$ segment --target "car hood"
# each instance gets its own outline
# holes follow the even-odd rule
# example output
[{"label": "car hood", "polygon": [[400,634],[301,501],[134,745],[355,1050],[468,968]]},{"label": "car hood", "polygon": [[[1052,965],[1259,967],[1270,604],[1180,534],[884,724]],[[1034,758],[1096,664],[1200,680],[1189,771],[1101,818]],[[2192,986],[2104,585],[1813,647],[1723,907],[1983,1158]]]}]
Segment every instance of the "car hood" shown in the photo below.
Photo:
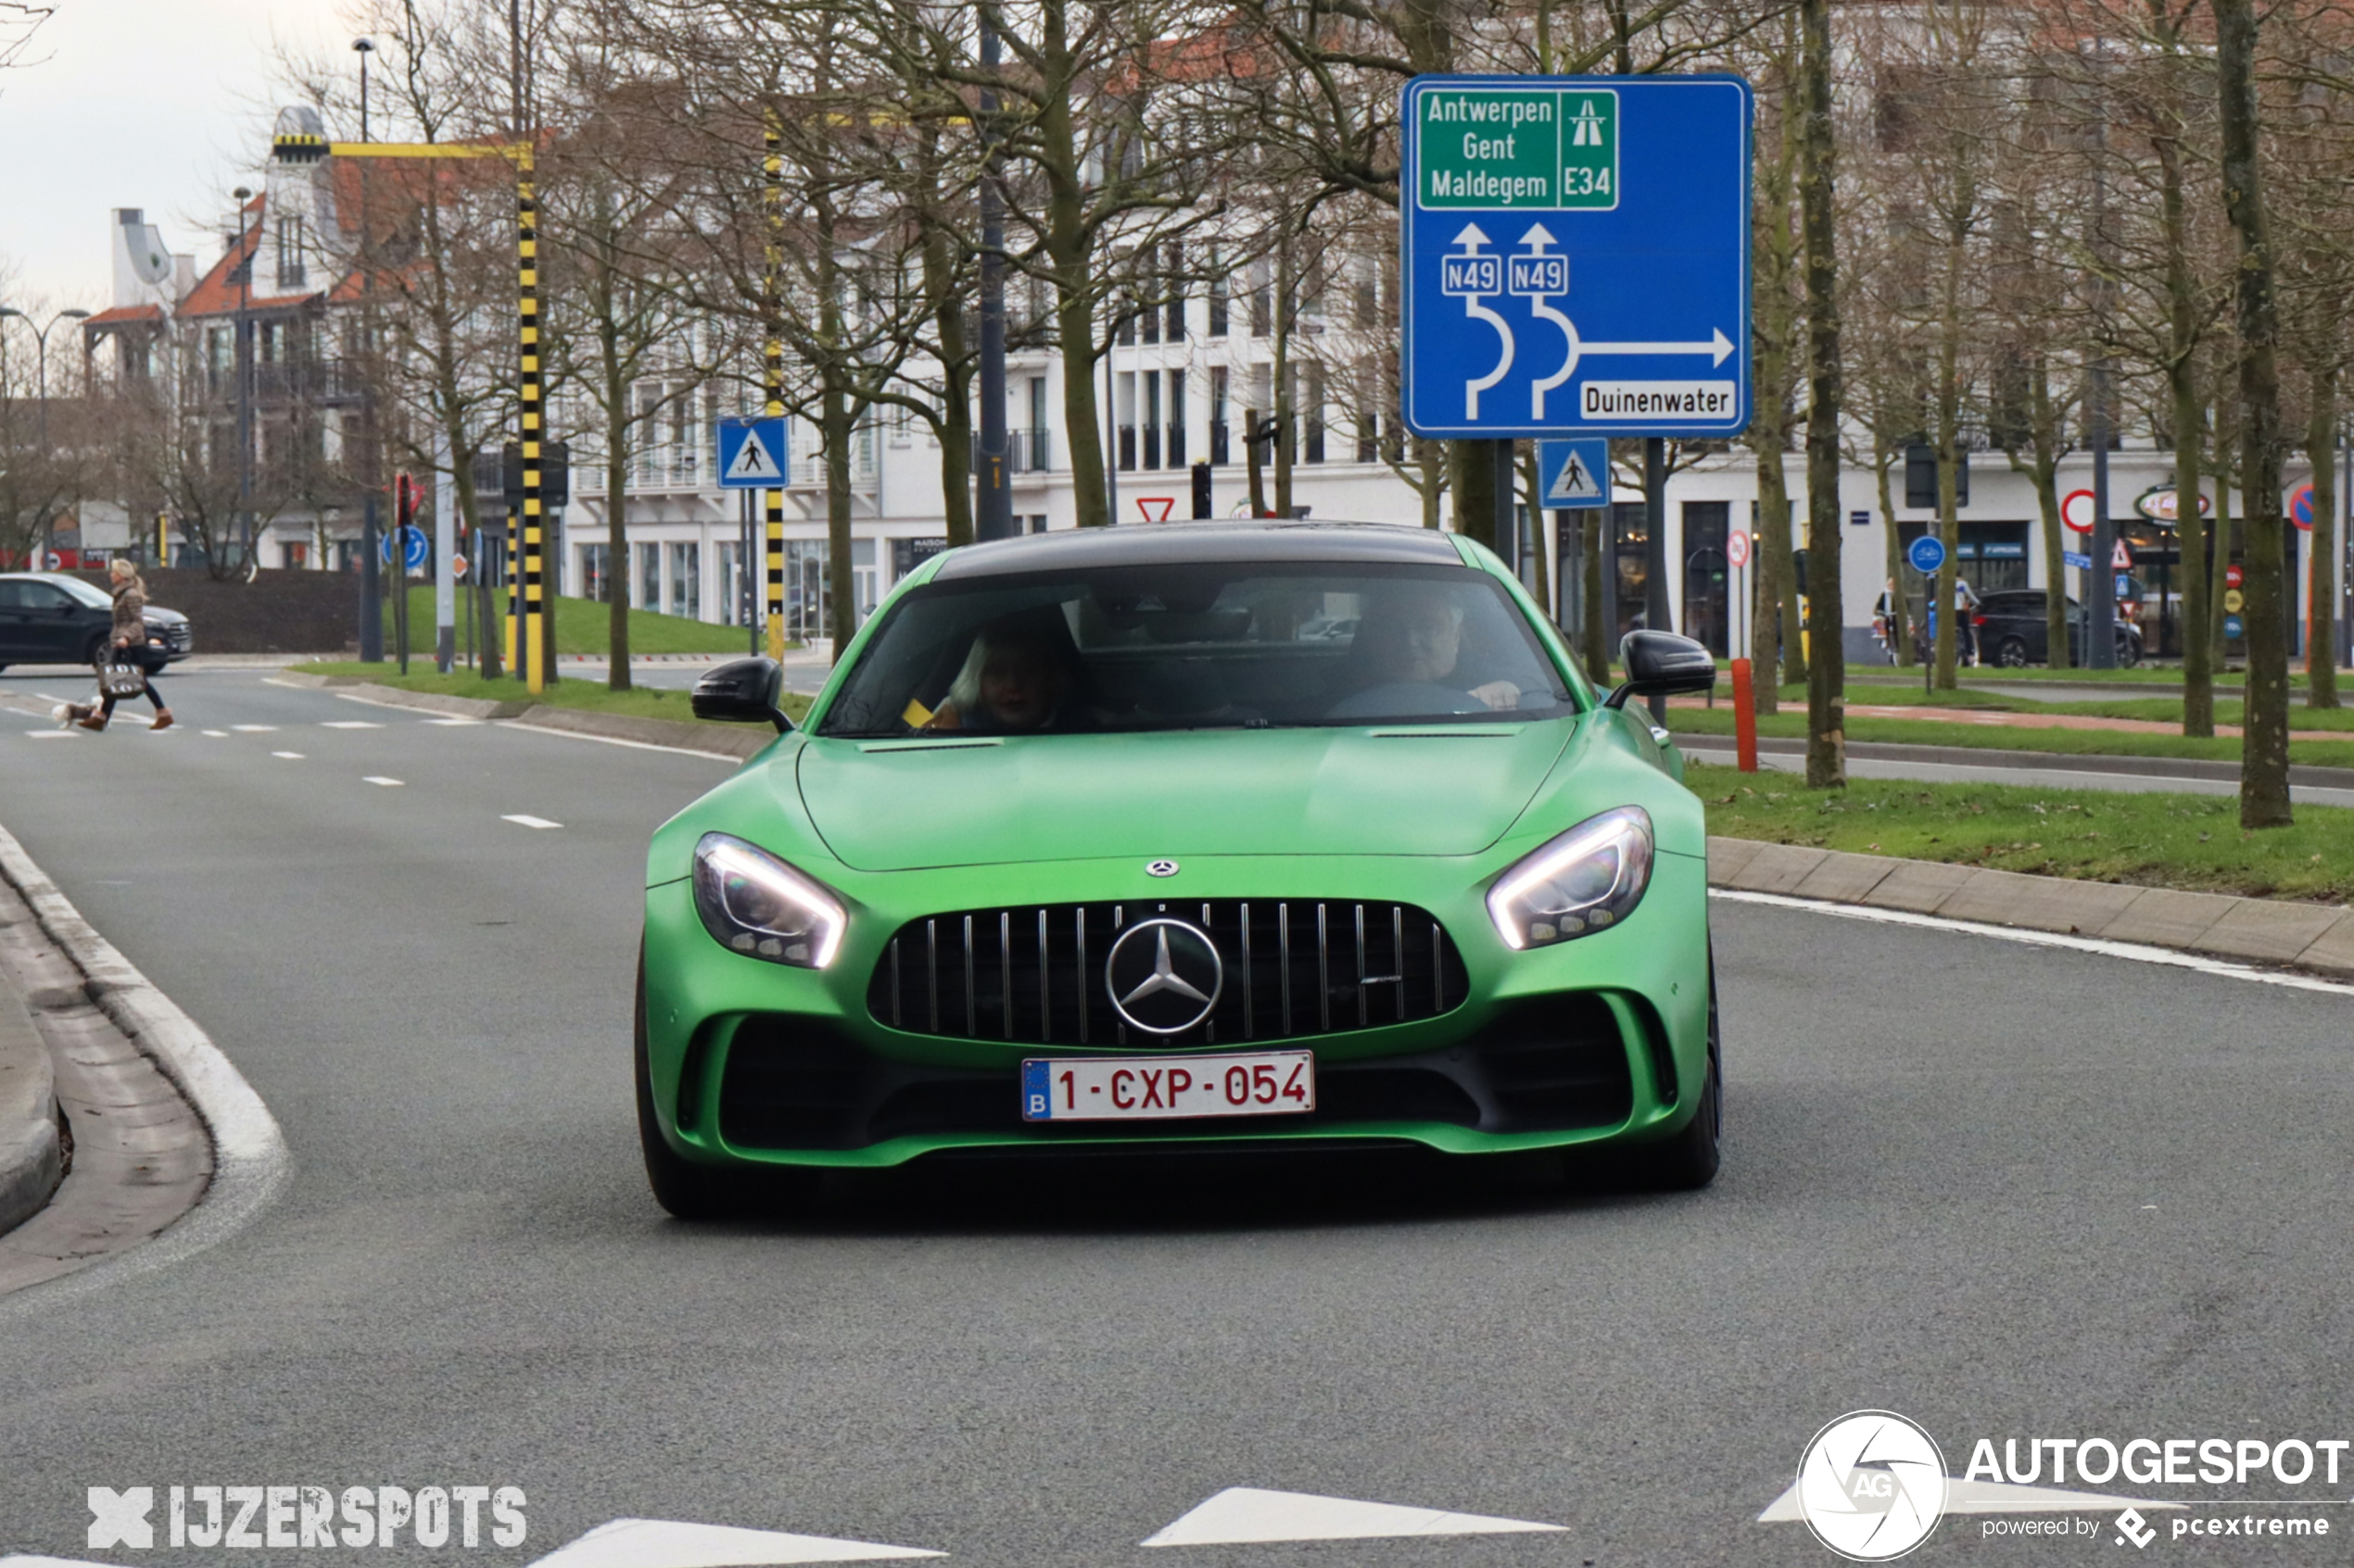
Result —
[{"label": "car hood", "polygon": [[187,617],[178,611],[150,604],[145,607],[143,613],[144,618],[164,625],[186,624]]},{"label": "car hood", "polygon": [[852,867],[879,870],[1124,856],[1316,854],[1470,855],[1494,842],[1515,820],[1555,764],[1576,723],[1553,721],[1506,725],[1196,731],[924,741],[808,740],[790,776],[778,758],[775,788],[797,788],[813,824],[834,854]]}]

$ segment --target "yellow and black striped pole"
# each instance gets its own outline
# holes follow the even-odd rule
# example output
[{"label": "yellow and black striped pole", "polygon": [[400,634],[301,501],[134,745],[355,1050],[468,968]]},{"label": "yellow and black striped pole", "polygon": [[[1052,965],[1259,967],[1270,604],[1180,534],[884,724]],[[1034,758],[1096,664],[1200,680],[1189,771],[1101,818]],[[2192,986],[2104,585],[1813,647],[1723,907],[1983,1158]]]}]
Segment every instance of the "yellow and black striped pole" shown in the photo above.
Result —
[{"label": "yellow and black striped pole", "polygon": [[507,603],[503,625],[503,649],[506,670],[511,677],[523,670],[518,656],[521,603],[519,562],[520,513],[510,512],[503,547]]},{"label": "yellow and black striped pole", "polygon": [[[783,211],[781,131],[775,109],[770,109],[766,125],[765,191],[767,228],[764,285],[767,334],[765,354],[765,414],[771,419],[783,417],[783,348],[780,327]],[[766,650],[769,657],[782,661],[785,639],[784,492],[780,487],[766,490],[764,542],[766,605]]]},{"label": "yellow and black striped pole", "polygon": [[525,143],[514,148],[517,174],[519,388],[521,424],[523,636],[528,691],[536,695],[543,692],[547,678],[544,620],[542,480],[543,414],[537,269],[537,208],[531,147]]}]

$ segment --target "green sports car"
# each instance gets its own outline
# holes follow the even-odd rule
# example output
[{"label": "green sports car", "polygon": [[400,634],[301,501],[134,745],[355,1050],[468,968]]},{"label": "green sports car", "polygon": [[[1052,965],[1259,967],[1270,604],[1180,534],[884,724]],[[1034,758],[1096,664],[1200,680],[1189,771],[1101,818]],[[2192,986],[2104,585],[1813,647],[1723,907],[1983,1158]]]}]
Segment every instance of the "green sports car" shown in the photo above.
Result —
[{"label": "green sports car", "polygon": [[635,1047],[641,1141],[655,1196],[682,1218],[808,1195],[821,1171],[980,1152],[1416,1144],[1458,1156],[1604,1144],[1647,1182],[1699,1187],[1716,1170],[1721,1096],[1701,804],[1681,784],[1681,758],[1626,697],[1708,689],[1716,668],[1701,645],[1663,632],[1629,634],[1626,686],[1598,695],[1544,615],[1494,555],[1453,535],[1378,525],[1182,523],[1044,535],[948,551],[918,568],[867,621],[796,730],[778,710],[778,666],[744,659],[706,675],[693,696],[701,716],[774,723],[777,741],[655,832],[650,850]]}]

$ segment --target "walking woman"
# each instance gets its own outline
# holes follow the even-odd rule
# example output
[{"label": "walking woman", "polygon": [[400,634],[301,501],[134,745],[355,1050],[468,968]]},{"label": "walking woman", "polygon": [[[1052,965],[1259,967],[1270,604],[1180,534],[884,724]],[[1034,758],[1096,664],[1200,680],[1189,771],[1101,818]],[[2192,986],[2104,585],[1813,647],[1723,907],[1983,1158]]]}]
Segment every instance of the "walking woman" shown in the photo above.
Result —
[{"label": "walking woman", "polygon": [[113,601],[109,645],[97,671],[103,701],[98,705],[67,704],[57,712],[61,720],[95,731],[104,729],[123,692],[118,691],[112,671],[126,668],[139,673],[139,690],[156,709],[151,730],[161,731],[172,726],[173,716],[146,675],[142,651],[146,640],[145,587],[131,561],[118,556],[109,563],[109,582]]}]

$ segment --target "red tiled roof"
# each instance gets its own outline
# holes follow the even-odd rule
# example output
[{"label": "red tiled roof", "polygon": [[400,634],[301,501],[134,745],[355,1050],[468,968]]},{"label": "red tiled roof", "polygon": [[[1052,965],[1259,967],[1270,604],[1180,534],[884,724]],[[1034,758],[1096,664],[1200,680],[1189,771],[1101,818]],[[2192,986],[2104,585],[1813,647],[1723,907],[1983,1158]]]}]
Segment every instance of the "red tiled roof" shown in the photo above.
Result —
[{"label": "red tiled roof", "polygon": [[326,165],[333,190],[337,226],[348,234],[358,234],[362,212],[362,172],[365,169],[366,203],[380,230],[389,231],[407,212],[433,197],[447,197],[462,191],[499,187],[512,181],[511,166],[502,158],[331,158]]},{"label": "red tiled roof", "polygon": [[249,310],[281,310],[300,306],[319,298],[319,290],[270,297],[246,289],[243,296],[234,274],[258,246],[261,232],[262,197],[257,196],[244,209],[256,220],[232,241],[222,258],[201,277],[178,309],[183,318],[230,315],[242,309]]},{"label": "red tiled roof", "polygon": [[146,304],[135,306],[112,308],[91,316],[82,322],[84,329],[140,322],[159,322],[166,317],[161,305]]}]

